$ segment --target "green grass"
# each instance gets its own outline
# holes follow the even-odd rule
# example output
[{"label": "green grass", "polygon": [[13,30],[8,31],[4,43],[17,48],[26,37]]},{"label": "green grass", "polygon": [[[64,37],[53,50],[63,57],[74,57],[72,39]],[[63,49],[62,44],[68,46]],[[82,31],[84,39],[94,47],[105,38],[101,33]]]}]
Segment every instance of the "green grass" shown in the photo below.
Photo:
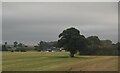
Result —
[{"label": "green grass", "polygon": [[53,52],[55,53],[49,52],[12,52],[14,53],[10,52],[3,52],[2,55],[3,59],[2,57],[2,70],[5,71],[116,71],[117,69],[117,63],[118,65],[117,60],[118,62],[117,57],[118,56],[82,56],[76,55],[76,57],[74,58],[69,58],[69,53],[65,52]]}]

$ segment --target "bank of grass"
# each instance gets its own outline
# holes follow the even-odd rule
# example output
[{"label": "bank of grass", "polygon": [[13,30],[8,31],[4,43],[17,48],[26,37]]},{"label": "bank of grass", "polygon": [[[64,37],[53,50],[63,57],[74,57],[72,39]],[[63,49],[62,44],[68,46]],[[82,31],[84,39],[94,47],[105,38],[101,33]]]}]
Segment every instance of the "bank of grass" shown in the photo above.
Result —
[{"label": "bank of grass", "polygon": [[3,62],[2,65],[2,70],[5,71],[117,71],[118,67],[117,69],[118,62],[117,64],[118,61],[117,56],[82,56],[76,55],[76,57],[74,58],[69,58],[69,53],[67,52],[3,52],[2,57],[3,57],[2,62]]}]

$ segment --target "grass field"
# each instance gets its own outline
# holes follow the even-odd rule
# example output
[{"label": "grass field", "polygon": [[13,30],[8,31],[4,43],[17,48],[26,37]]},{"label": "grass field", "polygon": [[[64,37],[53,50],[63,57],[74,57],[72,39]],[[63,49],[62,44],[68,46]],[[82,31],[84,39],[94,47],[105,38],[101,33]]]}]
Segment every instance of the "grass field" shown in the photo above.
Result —
[{"label": "grass field", "polygon": [[2,55],[2,70],[5,71],[114,71],[118,70],[118,61],[117,56],[82,56],[76,55],[76,58],[69,58],[69,53],[63,52],[53,52],[55,53],[49,52],[12,52],[14,53],[10,52],[3,52]]}]

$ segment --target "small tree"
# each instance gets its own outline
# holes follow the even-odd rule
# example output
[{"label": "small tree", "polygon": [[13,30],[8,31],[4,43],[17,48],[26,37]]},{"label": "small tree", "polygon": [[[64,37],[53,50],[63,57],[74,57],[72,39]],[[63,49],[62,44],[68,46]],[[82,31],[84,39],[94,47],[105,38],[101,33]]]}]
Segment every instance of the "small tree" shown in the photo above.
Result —
[{"label": "small tree", "polygon": [[2,51],[8,51],[7,43],[6,41],[4,45],[2,45]]},{"label": "small tree", "polygon": [[26,52],[26,48],[24,44],[23,43],[19,43],[18,46],[18,50],[20,50],[22,52]]},{"label": "small tree", "polygon": [[2,45],[2,51],[8,51],[7,47],[5,46],[7,45]]},{"label": "small tree", "polygon": [[[70,52],[70,57],[74,57],[74,54],[78,52],[76,51],[80,51],[80,49],[81,49],[86,45],[83,45],[84,40],[85,42],[85,37],[82,35],[80,35],[80,31],[75,28],[71,27],[73,28],[69,28],[65,30],[61,33],[60,32],[59,37],[60,39],[58,41],[58,47],[61,47],[59,48],[63,47],[65,50]],[[84,44],[85,44],[85,43],[84,42]]]},{"label": "small tree", "polygon": [[5,46],[7,46],[7,42],[5,42]]},{"label": "small tree", "polygon": [[43,50],[44,44],[43,40],[42,42],[41,40],[38,44],[38,51],[41,52],[39,51]]},{"label": "small tree", "polygon": [[15,48],[16,47],[17,47],[18,42],[16,41],[13,43]]}]

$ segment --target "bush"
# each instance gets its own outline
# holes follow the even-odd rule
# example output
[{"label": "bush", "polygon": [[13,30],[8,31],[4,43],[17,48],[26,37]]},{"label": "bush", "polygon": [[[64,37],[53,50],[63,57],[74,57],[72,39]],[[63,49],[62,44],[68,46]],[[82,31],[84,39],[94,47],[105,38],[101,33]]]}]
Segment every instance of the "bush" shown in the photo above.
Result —
[{"label": "bush", "polygon": [[26,50],[21,50],[21,52],[26,52]]},{"label": "bush", "polygon": [[26,48],[23,47],[19,50],[22,52],[26,52]]},{"label": "bush", "polygon": [[17,49],[14,51],[18,52],[21,51]]},{"label": "bush", "polygon": [[41,50],[38,50],[38,52],[41,52]]},{"label": "bush", "polygon": [[12,49],[11,52],[14,52]]}]

